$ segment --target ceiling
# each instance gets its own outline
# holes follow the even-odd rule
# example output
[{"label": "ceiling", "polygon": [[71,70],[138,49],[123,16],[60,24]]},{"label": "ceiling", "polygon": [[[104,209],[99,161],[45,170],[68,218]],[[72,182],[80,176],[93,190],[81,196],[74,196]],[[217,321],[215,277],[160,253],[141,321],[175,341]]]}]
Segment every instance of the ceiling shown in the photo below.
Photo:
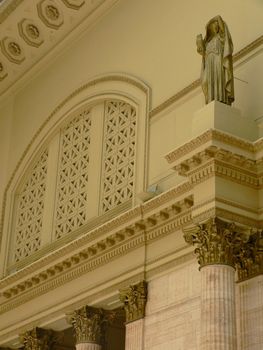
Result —
[{"label": "ceiling", "polygon": [[13,91],[26,80],[37,72],[63,49],[67,45],[80,35],[79,34],[88,28],[111,8],[111,7],[120,0],[0,0],[0,98]]}]

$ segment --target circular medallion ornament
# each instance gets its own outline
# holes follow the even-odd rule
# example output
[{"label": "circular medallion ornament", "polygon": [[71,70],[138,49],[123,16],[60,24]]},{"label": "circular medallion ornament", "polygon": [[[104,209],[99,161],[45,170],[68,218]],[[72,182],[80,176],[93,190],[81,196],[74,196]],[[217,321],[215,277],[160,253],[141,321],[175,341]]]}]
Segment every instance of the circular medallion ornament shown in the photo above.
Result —
[{"label": "circular medallion ornament", "polygon": [[58,29],[63,23],[63,16],[62,11],[59,6],[57,2],[53,0],[43,0],[39,2],[37,6],[38,14],[40,18],[46,26],[47,26],[54,29]]},{"label": "circular medallion ornament", "polygon": [[39,28],[31,19],[24,19],[18,23],[19,32],[21,37],[25,40],[26,43],[32,46],[39,47],[44,41]]},{"label": "circular medallion ornament", "polygon": [[3,53],[11,62],[19,64],[24,61],[25,57],[24,52],[21,45],[20,44],[17,40],[10,37],[5,37],[1,42],[1,48]]}]

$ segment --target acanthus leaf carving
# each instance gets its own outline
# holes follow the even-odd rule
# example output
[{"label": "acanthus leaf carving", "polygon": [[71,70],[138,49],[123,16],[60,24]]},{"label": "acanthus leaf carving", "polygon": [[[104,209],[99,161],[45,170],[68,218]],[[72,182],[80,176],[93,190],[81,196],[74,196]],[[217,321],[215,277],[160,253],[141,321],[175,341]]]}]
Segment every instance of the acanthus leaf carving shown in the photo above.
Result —
[{"label": "acanthus leaf carving", "polygon": [[83,343],[94,343],[100,345],[103,341],[105,326],[106,323],[111,321],[114,317],[114,312],[107,312],[101,308],[97,308],[88,306],[84,306],[70,314],[67,319],[70,324],[72,324],[74,331],[76,340],[76,344]]},{"label": "acanthus leaf carving", "polygon": [[50,350],[55,341],[55,338],[54,333],[52,330],[48,330],[36,327],[31,330],[28,331],[21,335],[20,336],[21,341],[24,345],[24,350]]},{"label": "acanthus leaf carving", "polygon": [[124,305],[125,312],[126,316],[126,321],[127,323],[132,322],[139,319],[144,318],[145,314],[145,310],[147,299],[147,285],[146,281],[142,281],[137,284],[133,285],[132,285],[127,288],[120,291],[120,300]]},{"label": "acanthus leaf carving", "polygon": [[242,245],[240,250],[237,255],[237,259],[236,263],[237,267],[239,281],[241,281],[258,275],[263,274],[263,230],[257,230],[252,233],[249,237],[247,242]]},{"label": "acanthus leaf carving", "polygon": [[247,240],[249,236],[247,229],[236,225],[233,223],[226,222],[216,217],[212,217],[203,223],[187,229],[184,229],[184,237],[187,243],[197,246],[194,253],[197,255],[200,268],[207,265],[216,264],[221,264],[228,265],[235,267],[237,257],[240,251],[242,246]]}]

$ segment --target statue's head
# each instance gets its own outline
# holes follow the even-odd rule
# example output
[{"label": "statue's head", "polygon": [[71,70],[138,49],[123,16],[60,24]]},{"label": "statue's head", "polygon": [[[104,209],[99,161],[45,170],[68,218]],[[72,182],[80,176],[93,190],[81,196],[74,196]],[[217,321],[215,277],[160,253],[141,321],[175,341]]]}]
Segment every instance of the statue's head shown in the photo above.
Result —
[{"label": "statue's head", "polygon": [[218,20],[213,21],[210,25],[210,29],[213,34],[217,34],[219,31],[219,25]]}]

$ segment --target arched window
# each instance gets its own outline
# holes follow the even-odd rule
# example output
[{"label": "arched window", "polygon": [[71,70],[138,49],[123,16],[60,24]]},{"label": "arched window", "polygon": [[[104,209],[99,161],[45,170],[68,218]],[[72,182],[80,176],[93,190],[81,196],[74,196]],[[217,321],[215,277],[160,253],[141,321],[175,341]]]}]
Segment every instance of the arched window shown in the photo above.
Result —
[{"label": "arched window", "polygon": [[35,260],[47,252],[53,244],[53,249],[82,234],[87,234],[89,229],[106,221],[136,204],[136,194],[144,189],[147,118],[147,112],[143,116],[141,111],[148,111],[133,100],[126,97],[122,99],[120,95],[91,99],[81,103],[68,113],[64,113],[57,126],[51,129],[48,136],[25,171],[16,188],[12,207],[11,238],[9,243],[8,272],[14,271]]}]

